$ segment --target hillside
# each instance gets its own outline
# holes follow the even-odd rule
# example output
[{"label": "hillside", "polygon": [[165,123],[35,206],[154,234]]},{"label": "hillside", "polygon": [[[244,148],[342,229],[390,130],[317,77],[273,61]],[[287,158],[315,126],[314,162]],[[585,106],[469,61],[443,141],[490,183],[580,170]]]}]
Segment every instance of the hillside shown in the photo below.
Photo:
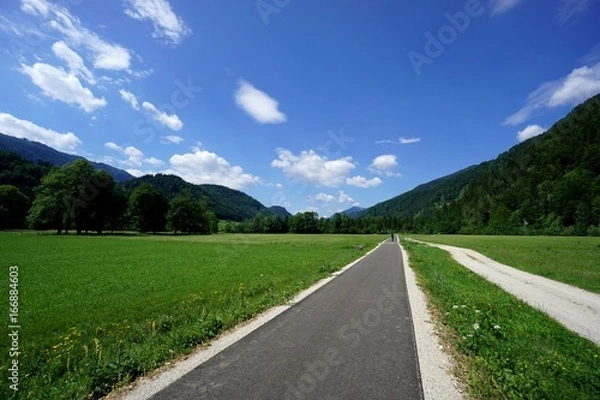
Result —
[{"label": "hillside", "polygon": [[394,216],[403,218],[403,229],[422,232],[511,234],[528,233],[563,234],[600,234],[600,94],[575,108],[564,118],[551,127],[545,134],[535,137],[515,146],[495,159],[420,186],[411,191],[367,209],[361,216]]},{"label": "hillside", "polygon": [[348,217],[355,218],[360,216],[366,209],[362,207],[356,206],[350,208],[340,212],[339,214],[344,214],[348,216]]},{"label": "hillside", "polygon": [[[222,186],[218,185],[207,184],[197,185],[189,183],[177,176],[173,175],[156,174],[155,176],[147,175],[124,182],[123,185],[128,191],[131,191],[144,182],[152,184],[161,190],[166,197],[170,200],[177,196],[184,190],[189,190],[194,198],[200,199],[204,197],[208,198],[208,208],[216,214],[218,219],[237,221],[250,220],[259,213],[266,215],[282,213],[282,211],[278,209],[273,210],[266,207],[255,199],[245,193]],[[285,213],[289,214],[284,208]]]},{"label": "hillside", "polygon": [[[60,166],[84,157],[69,154],[58,151],[44,144],[24,139],[17,138],[0,133],[0,150],[17,154],[25,159],[36,163],[41,161],[53,165]],[[117,182],[121,182],[134,178],[128,172],[103,163],[91,162],[94,168],[104,170],[111,174]]]},{"label": "hillside", "polygon": [[419,216],[431,216],[439,206],[455,199],[459,196],[462,190],[472,181],[484,173],[488,163],[484,163],[477,166],[472,166],[452,174],[421,185],[410,191],[383,202],[379,203],[354,215],[364,217],[389,217],[412,218]]}]

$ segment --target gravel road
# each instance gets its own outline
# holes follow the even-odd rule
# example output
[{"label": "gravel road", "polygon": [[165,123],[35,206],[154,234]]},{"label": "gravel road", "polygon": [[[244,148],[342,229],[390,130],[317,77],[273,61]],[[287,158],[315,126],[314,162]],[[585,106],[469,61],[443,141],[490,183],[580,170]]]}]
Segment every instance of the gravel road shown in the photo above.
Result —
[{"label": "gravel road", "polygon": [[532,306],[544,312],[572,331],[600,345],[600,295],[586,291],[582,289],[523,271],[497,262],[473,250],[451,246],[415,241],[448,251],[456,261]]}]

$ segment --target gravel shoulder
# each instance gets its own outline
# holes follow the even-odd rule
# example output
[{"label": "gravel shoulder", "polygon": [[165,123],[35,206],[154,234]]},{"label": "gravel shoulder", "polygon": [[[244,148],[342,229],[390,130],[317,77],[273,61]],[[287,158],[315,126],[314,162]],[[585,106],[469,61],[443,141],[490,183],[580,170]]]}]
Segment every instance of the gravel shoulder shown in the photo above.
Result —
[{"label": "gravel shoulder", "polygon": [[468,249],[413,240],[422,243],[448,251],[455,260],[467,268],[481,276],[537,309],[541,310],[572,331],[600,346],[600,295],[586,291],[582,289],[526,272],[497,262],[475,251]]},{"label": "gravel shoulder", "polygon": [[428,310],[425,295],[417,284],[416,277],[410,266],[410,260],[404,248],[399,244],[403,255],[405,276],[413,322],[423,390],[425,400],[435,400],[439,399],[458,400],[467,398],[460,389],[457,381],[451,372],[453,365],[450,356],[443,351],[443,347],[440,343],[439,338],[435,333],[435,327],[432,316]]}]

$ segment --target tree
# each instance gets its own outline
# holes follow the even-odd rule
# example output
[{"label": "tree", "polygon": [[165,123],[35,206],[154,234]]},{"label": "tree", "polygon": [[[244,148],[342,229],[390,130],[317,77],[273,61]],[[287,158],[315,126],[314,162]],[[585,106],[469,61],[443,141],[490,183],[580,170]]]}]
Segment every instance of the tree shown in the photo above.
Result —
[{"label": "tree", "polygon": [[140,232],[152,232],[154,233],[165,230],[166,222],[166,217],[169,207],[169,203],[161,191],[152,185],[145,183],[136,188],[131,195],[129,202],[129,212],[134,228]]},{"label": "tree", "polygon": [[70,207],[69,196],[68,176],[66,172],[63,168],[55,168],[42,178],[41,183],[34,191],[35,197],[28,216],[28,222],[31,227],[35,229],[56,229],[57,234],[61,234],[63,229],[68,230],[69,226],[68,216]]},{"label": "tree", "polygon": [[29,199],[16,187],[12,185],[0,185],[0,230],[5,229],[10,229],[23,228],[25,225],[25,221],[29,207]]},{"label": "tree", "polygon": [[128,208],[128,198],[124,188],[121,186],[115,184],[114,188],[112,192],[112,196],[110,204],[106,218],[106,228],[112,231],[122,228],[125,224],[124,219]]},{"label": "tree", "polygon": [[118,190],[114,179],[108,172],[102,170],[94,172],[87,188],[91,187],[89,202],[85,205],[88,210],[89,224],[83,227],[87,232],[88,228],[93,230],[102,235],[103,230],[108,226],[111,218],[119,218],[119,213],[122,215],[125,209],[121,196],[123,192]]},{"label": "tree", "polygon": [[304,234],[313,233],[319,233],[319,227],[318,214],[314,212],[305,212],[303,213],[298,213],[291,219],[290,226],[290,232],[295,233],[300,233]]}]

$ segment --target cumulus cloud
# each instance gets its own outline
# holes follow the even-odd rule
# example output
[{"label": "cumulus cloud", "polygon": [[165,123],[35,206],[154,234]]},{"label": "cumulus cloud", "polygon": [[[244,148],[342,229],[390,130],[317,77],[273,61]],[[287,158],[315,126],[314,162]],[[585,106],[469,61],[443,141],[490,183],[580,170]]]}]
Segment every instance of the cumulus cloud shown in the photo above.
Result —
[{"label": "cumulus cloud", "polygon": [[245,173],[241,167],[231,165],[223,158],[214,153],[204,150],[197,149],[193,153],[173,155],[169,161],[171,167],[162,173],[174,174],[179,176],[189,182],[197,184],[215,184],[222,185],[239,190],[261,183],[260,178],[251,174]]},{"label": "cumulus cloud", "polygon": [[85,111],[89,113],[103,107],[107,104],[104,98],[96,98],[89,88],[83,87],[78,77],[73,73],[68,73],[64,69],[55,67],[44,63],[36,63],[32,66],[22,64],[20,70],[24,74],[30,77],[33,83],[41,89],[44,95],[71,105],[76,105]]},{"label": "cumulus cloud", "polygon": [[398,165],[397,158],[395,155],[382,155],[377,157],[376,157],[368,168],[371,173],[388,177],[398,177],[402,175],[394,171]]},{"label": "cumulus cloud", "polygon": [[148,20],[152,22],[154,30],[153,37],[158,38],[163,38],[168,42],[176,45],[180,44],[183,38],[191,34],[191,29],[187,27],[181,18],[173,12],[172,8],[169,2],[165,0],[126,0],[127,6],[125,9],[125,14],[134,19],[139,20]]},{"label": "cumulus cloud", "polygon": [[77,53],[71,49],[63,42],[59,41],[60,42],[56,42],[52,45],[52,49],[57,58],[64,60],[68,66],[71,73],[85,80],[90,84],[96,84],[96,81],[93,75],[87,68],[82,57]]},{"label": "cumulus cloud", "polygon": [[543,134],[547,130],[538,125],[529,125],[524,129],[518,132],[517,136],[518,142],[522,142],[533,137]]},{"label": "cumulus cloud", "polygon": [[21,0],[21,9],[28,14],[38,17],[48,26],[64,35],[67,42],[73,46],[82,48],[91,53],[94,68],[115,71],[126,71],[130,72],[131,54],[129,50],[117,44],[107,42],[101,38],[95,33],[82,26],[80,20],[71,14],[68,9],[45,0]]},{"label": "cumulus cloud", "polygon": [[319,193],[313,196],[310,196],[308,199],[309,202],[318,203],[331,203],[352,204],[356,202],[347,194],[343,191],[338,191],[337,196],[332,195],[324,193]]},{"label": "cumulus cloud", "polygon": [[515,113],[505,119],[504,125],[511,126],[516,126],[528,120],[533,113],[537,111],[567,105],[574,106],[599,93],[600,93],[600,62],[592,66],[584,66],[573,70],[570,74],[563,78],[553,81],[544,83],[537,89],[528,96],[525,106]]},{"label": "cumulus cloud", "polygon": [[42,143],[60,151],[72,152],[82,144],[81,140],[74,134],[70,132],[62,133],[49,129],[41,127],[30,121],[19,119],[10,114],[4,113],[0,113],[0,132],[10,136],[26,139]]},{"label": "cumulus cloud", "polygon": [[398,165],[397,159],[395,155],[382,155],[375,158],[371,164],[369,168],[375,170],[384,171],[391,170],[397,167]]},{"label": "cumulus cloud", "polygon": [[264,92],[261,91],[249,83],[243,80],[239,80],[239,87],[234,96],[237,105],[249,115],[257,122],[261,124],[273,124],[282,123],[287,121],[287,116],[278,109],[279,103]]},{"label": "cumulus cloud", "polygon": [[184,141],[184,138],[174,135],[167,135],[169,136],[165,136],[161,137],[161,143],[166,144],[178,144]]},{"label": "cumulus cloud", "polygon": [[335,187],[343,185],[348,175],[355,167],[351,157],[345,157],[333,160],[330,160],[326,157],[318,154],[312,150],[302,151],[298,156],[286,149],[280,148],[276,150],[279,157],[271,162],[271,166],[282,170],[288,178],[299,181],[320,186]]},{"label": "cumulus cloud", "polygon": [[376,177],[372,179],[368,179],[362,176],[354,176],[356,177],[348,178],[346,180],[346,184],[350,186],[353,186],[361,188],[370,188],[379,186],[382,182],[380,178]]},{"label": "cumulus cloud", "polygon": [[[159,166],[164,164],[164,162],[153,157],[149,158],[145,157],[143,152],[133,146],[122,147],[112,142],[105,143],[105,147],[114,151],[120,154],[123,158],[119,160],[116,160],[119,164],[130,167],[141,167],[147,164],[154,166]],[[114,159],[111,160],[115,161]]]},{"label": "cumulus cloud", "polygon": [[183,124],[179,117],[175,114],[171,115],[163,111],[159,110],[151,103],[145,101],[141,104],[144,110],[148,111],[154,120],[164,126],[174,131],[178,131],[183,128]]},{"label": "cumulus cloud", "polygon": [[137,98],[133,93],[128,91],[124,89],[120,89],[119,92],[122,99],[123,100],[129,104],[135,110],[139,110],[139,106]]}]

